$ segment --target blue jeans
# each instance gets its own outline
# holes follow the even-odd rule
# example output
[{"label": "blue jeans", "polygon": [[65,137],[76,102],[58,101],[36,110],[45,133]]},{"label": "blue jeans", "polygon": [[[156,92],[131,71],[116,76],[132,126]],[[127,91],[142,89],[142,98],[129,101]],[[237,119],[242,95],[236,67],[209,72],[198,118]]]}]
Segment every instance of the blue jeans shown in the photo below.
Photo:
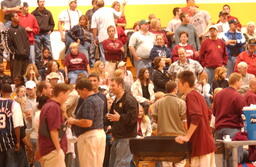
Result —
[{"label": "blue jeans", "polygon": [[208,82],[211,86],[213,79],[214,81],[214,72],[216,68],[212,68],[208,67],[210,68],[206,67],[205,70],[208,76]]},{"label": "blue jeans", "polygon": [[75,84],[78,76],[81,72],[82,73],[86,75],[87,78],[88,74],[85,70],[74,70],[76,71],[72,71],[68,72],[68,77],[70,81],[68,82],[71,84]]},{"label": "blue jeans", "polygon": [[35,64],[35,45],[30,45],[30,50],[29,63]]},{"label": "blue jeans", "polygon": [[145,68],[151,68],[152,61],[150,61],[152,60],[148,58],[146,59],[134,60],[135,68],[136,66],[137,75],[138,77],[138,74],[140,70],[140,69]]},{"label": "blue jeans", "polygon": [[42,34],[39,34],[35,36],[35,44],[36,62],[39,61],[40,61],[40,56],[42,52],[42,48],[46,48],[45,47],[49,49],[52,52],[50,37],[50,34],[46,33]]},{"label": "blue jeans", "polygon": [[17,165],[16,155],[15,151],[12,149],[10,149],[4,152],[0,152],[0,157],[1,167],[17,167],[18,163]]},{"label": "blue jeans", "polygon": [[232,72],[233,74],[235,64],[236,62],[237,57],[233,56],[229,57],[228,56],[228,60],[226,68],[227,68],[227,77],[229,77]]},{"label": "blue jeans", "polygon": [[[36,148],[37,144],[37,139],[30,139],[32,146],[33,150],[34,150],[38,149]],[[34,164],[33,162],[34,167],[41,167],[40,162],[38,161],[34,161]],[[35,153],[35,152],[34,151],[34,153]]]},{"label": "blue jeans", "polygon": [[[215,133],[215,139],[219,139],[223,140],[223,136],[228,135],[230,135],[231,140],[235,135],[237,133],[241,131],[239,129],[229,128],[221,128],[223,129],[216,130]],[[224,149],[226,150],[224,154],[223,155],[223,167],[232,167],[232,156],[231,158],[232,153],[232,149]],[[238,147],[238,162],[241,162],[243,159],[243,149],[242,147]]]},{"label": "blue jeans", "polygon": [[132,155],[130,151],[129,143],[129,139],[127,138],[125,139],[114,139],[114,141],[113,141],[110,153],[109,167],[130,167],[130,164],[133,156]]}]

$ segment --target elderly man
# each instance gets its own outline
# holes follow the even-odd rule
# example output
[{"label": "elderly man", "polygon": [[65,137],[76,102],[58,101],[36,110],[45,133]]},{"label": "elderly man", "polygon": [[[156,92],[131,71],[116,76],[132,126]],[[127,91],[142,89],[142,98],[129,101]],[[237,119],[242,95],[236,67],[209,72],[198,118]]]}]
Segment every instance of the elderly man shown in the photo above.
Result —
[{"label": "elderly man", "polygon": [[237,67],[237,64],[241,63],[239,62],[246,62],[248,65],[248,73],[250,73],[256,75],[256,67],[255,63],[256,59],[256,52],[255,54],[256,48],[256,39],[250,39],[248,42],[247,46],[248,50],[241,53],[239,55],[237,58],[236,62],[235,71]]},{"label": "elderly man", "polygon": [[248,66],[247,63],[243,62],[241,62],[237,65],[237,69],[238,73],[240,73],[242,76],[242,84],[240,90],[239,88],[239,92],[243,92],[247,90],[249,87],[249,81],[254,78],[256,77],[252,74],[247,73]]},{"label": "elderly man", "polygon": [[244,35],[247,43],[249,40],[249,39],[253,39],[254,38],[255,40],[256,36],[255,27],[255,23],[253,22],[249,22],[247,25],[247,30],[245,34],[244,32]]},{"label": "elderly man", "polygon": [[186,57],[186,52],[184,48],[179,48],[178,51],[179,59],[177,61],[170,65],[169,70],[168,68],[168,73],[173,76],[175,77],[176,76],[181,72],[184,71],[191,71],[193,72],[195,76],[197,76],[201,73],[203,72],[203,68],[200,64],[200,63],[194,60],[190,59]]}]

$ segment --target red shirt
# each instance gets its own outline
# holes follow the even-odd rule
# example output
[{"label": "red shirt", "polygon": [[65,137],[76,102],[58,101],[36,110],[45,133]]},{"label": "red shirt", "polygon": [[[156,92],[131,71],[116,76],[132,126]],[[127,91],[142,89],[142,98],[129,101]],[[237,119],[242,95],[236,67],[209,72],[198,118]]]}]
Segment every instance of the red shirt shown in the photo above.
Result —
[{"label": "red shirt", "polygon": [[190,140],[191,154],[192,157],[196,156],[200,156],[211,153],[215,151],[215,146],[213,137],[211,131],[209,124],[210,126],[210,121],[209,121],[211,114],[211,112],[208,107],[203,96],[199,93],[194,90],[189,93],[188,93],[186,97],[187,117],[187,121],[189,126],[192,124],[198,125],[197,129],[195,131],[192,136]]},{"label": "red shirt", "polygon": [[162,36],[164,40],[165,44],[168,44],[168,40],[166,34],[166,32],[164,30],[160,31],[162,30],[158,31],[150,30],[150,32],[156,35],[162,35]]},{"label": "red shirt", "polygon": [[243,107],[247,105],[246,104],[244,97],[235,90],[234,88],[228,87],[219,92],[215,97],[214,103],[213,106],[213,113],[216,118],[215,124],[215,128],[218,130],[224,128],[235,128],[239,129],[244,126],[243,125],[243,121],[241,117]]},{"label": "red shirt", "polygon": [[108,61],[120,61],[122,59],[123,53],[121,50],[121,49],[123,46],[122,42],[120,40],[116,39],[112,40],[114,39],[107,39],[105,40],[104,40],[102,44],[103,44],[104,51],[105,55],[105,59]]},{"label": "red shirt", "polygon": [[242,26],[239,20],[237,20],[239,19],[233,16],[228,16],[227,19],[228,21],[232,20],[236,20],[238,23],[237,25],[240,29]]},{"label": "red shirt", "polygon": [[36,19],[32,14],[28,14],[24,16],[22,13],[19,13],[19,25],[25,28],[25,30],[27,26],[28,27],[32,29],[32,31],[26,31],[27,33],[30,44],[33,44],[35,40],[35,35],[39,33],[39,27],[38,23]]},{"label": "red shirt", "polygon": [[242,51],[244,52],[241,52],[237,58],[235,67],[235,71],[237,71],[237,64],[238,64],[243,61],[244,63],[245,61],[248,65],[248,69],[247,72],[252,74],[256,75],[256,54],[251,54],[247,51]]},{"label": "red shirt", "polygon": [[178,44],[174,46],[172,50],[172,55],[171,53],[172,57],[172,61],[174,62],[178,60],[179,59],[178,50],[180,48],[184,48],[186,51],[187,58],[194,59],[195,59],[195,51],[196,51],[192,45],[188,44],[184,46],[183,46],[179,44]]},{"label": "red shirt", "polygon": [[226,53],[226,49],[224,41],[220,39],[215,40],[209,39],[207,39],[202,42],[202,43],[200,51],[200,60],[201,64],[205,67],[213,67],[215,68],[227,64],[228,57]]},{"label": "red shirt", "polygon": [[244,95],[247,106],[250,106],[252,104],[256,104],[256,94],[250,90],[248,90],[245,95]]},{"label": "red shirt", "polygon": [[65,66],[67,66],[69,73],[70,71],[81,70],[85,70],[87,71],[87,69],[86,69],[88,64],[88,61],[85,55],[81,53],[77,53],[79,54],[77,55],[68,54],[65,58]]},{"label": "red shirt", "polygon": [[[64,124],[64,121],[62,113],[64,113],[63,112],[60,107],[60,104],[55,101],[51,100],[48,100],[46,104],[43,107],[41,111],[40,117],[40,121],[39,130],[42,126],[42,122],[47,123],[48,129],[51,130],[60,130],[62,125]],[[47,154],[56,149],[51,139],[39,133],[39,149],[41,156],[47,155]],[[67,141],[66,134],[64,133],[60,141],[60,145],[64,152],[68,151],[67,150]]]}]

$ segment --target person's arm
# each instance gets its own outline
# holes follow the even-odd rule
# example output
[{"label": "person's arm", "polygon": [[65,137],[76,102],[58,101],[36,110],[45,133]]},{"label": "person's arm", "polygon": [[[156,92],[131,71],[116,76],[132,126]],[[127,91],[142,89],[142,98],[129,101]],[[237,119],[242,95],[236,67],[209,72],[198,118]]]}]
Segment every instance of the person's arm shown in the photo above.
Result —
[{"label": "person's arm", "polygon": [[2,11],[5,13],[20,12],[21,10],[21,6],[18,6],[10,8],[3,6],[2,7]]},{"label": "person's arm", "polygon": [[63,27],[64,21],[60,21],[59,19],[58,24],[58,32],[59,30],[61,37],[61,39],[64,43],[65,39],[65,32]]},{"label": "person's arm", "polygon": [[79,119],[69,118],[68,121],[69,124],[84,128],[86,128],[91,127],[93,122],[91,121],[93,120],[83,119]]},{"label": "person's arm", "polygon": [[36,16],[31,15],[33,16],[33,27],[32,28],[33,34],[38,34],[40,29],[37,21],[35,17]]},{"label": "person's arm", "polygon": [[16,127],[15,129],[14,127],[16,140],[15,147],[15,151],[19,151],[20,147],[20,127]]},{"label": "person's arm", "polygon": [[49,23],[50,32],[48,33],[53,32],[55,25],[54,19],[53,18],[52,13],[48,13],[50,14],[49,22],[48,25]]},{"label": "person's arm", "polygon": [[16,141],[15,145],[15,149],[17,152],[20,148],[20,127],[23,127],[24,125],[23,119],[22,112],[20,104],[14,101],[12,107],[13,113],[12,117],[13,121],[13,125],[15,133]]},{"label": "person's arm", "polygon": [[189,141],[191,137],[195,131],[197,129],[198,125],[190,124],[190,126],[188,130],[186,135],[184,136],[177,136],[175,139],[176,142],[182,144]]},{"label": "person's arm", "polygon": [[61,148],[59,141],[59,133],[57,129],[52,129],[54,130],[50,130],[50,134],[52,142],[53,143],[55,147],[58,152],[62,149]]},{"label": "person's arm", "polygon": [[93,41],[94,45],[97,45],[98,44],[98,40],[97,36],[98,32],[97,28],[92,28],[93,36]]}]

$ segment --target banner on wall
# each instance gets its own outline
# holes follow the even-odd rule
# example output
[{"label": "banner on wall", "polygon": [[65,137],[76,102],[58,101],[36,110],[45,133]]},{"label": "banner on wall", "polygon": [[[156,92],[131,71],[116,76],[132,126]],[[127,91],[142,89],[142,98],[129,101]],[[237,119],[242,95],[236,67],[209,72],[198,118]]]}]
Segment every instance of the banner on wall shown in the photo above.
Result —
[{"label": "banner on wall", "polygon": [[[153,4],[185,4],[186,2],[186,0],[116,0],[118,1],[122,3],[122,2],[126,1],[127,5],[134,5]],[[197,4],[198,3],[220,3],[255,3],[256,1],[256,0],[195,0]],[[48,6],[67,6],[69,0],[45,0],[45,5]],[[77,0],[79,6],[91,6],[91,0]],[[22,0],[22,2],[28,2],[31,7],[36,7],[37,5],[37,0]],[[105,4],[107,5],[111,5],[115,0],[105,0]]]}]

